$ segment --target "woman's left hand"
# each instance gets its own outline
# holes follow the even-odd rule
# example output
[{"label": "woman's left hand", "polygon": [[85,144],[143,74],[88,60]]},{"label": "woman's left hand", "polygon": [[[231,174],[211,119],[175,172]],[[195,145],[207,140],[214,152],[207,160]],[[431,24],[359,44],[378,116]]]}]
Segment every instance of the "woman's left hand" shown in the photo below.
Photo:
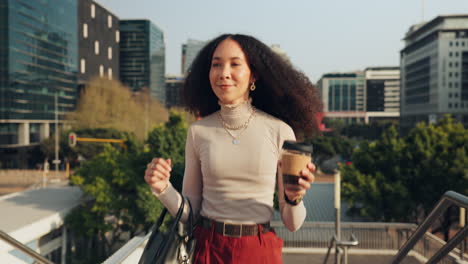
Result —
[{"label": "woman's left hand", "polygon": [[315,175],[314,175],[316,168],[314,164],[312,163],[308,163],[306,168],[301,171],[301,177],[300,177],[298,182],[299,186],[301,186],[300,190],[296,189],[293,189],[285,188],[285,194],[290,201],[297,200],[295,199],[301,198],[305,195],[307,190],[310,189],[311,185],[314,181],[315,179]]}]

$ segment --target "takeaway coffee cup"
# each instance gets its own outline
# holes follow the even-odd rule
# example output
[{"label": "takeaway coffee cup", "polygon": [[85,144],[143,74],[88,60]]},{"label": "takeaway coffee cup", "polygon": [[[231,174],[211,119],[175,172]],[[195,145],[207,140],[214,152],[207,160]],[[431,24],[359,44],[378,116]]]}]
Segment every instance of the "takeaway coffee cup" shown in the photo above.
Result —
[{"label": "takeaway coffee cup", "polygon": [[305,169],[308,163],[311,162],[313,149],[313,146],[310,144],[288,140],[283,143],[282,150],[282,155],[281,159],[282,165],[282,172],[284,188],[291,190],[301,190],[302,188],[298,183],[299,179],[301,176],[300,172]]}]

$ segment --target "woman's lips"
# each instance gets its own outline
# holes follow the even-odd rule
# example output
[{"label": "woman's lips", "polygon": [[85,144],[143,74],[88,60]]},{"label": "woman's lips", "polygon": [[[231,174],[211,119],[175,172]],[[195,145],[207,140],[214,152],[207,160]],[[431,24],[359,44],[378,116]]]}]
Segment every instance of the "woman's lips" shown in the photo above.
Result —
[{"label": "woman's lips", "polygon": [[234,87],[233,86],[232,84],[219,84],[221,85],[217,85],[223,90],[226,90],[230,88],[230,87]]}]

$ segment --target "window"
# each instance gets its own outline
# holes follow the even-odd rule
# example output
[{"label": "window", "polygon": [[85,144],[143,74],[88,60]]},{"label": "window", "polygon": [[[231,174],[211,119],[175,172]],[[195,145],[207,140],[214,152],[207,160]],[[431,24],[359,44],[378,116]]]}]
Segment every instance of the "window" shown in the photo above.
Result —
[{"label": "window", "polygon": [[112,47],[108,47],[108,59],[111,60],[112,60]]},{"label": "window", "polygon": [[118,29],[115,33],[116,42],[119,43],[120,41],[120,33]]},{"label": "window", "polygon": [[86,71],[86,63],[85,59],[81,59],[80,62],[80,71],[83,75]]},{"label": "window", "polygon": [[458,98],[458,93],[455,93],[454,96],[456,98]]},{"label": "window", "polygon": [[452,108],[452,103],[449,103],[448,106],[450,108]]},{"label": "window", "polygon": [[99,41],[95,41],[95,54],[98,55],[99,55]]},{"label": "window", "polygon": [[454,106],[454,108],[458,108],[458,103],[455,103]]},{"label": "window", "polygon": [[83,38],[87,38],[88,36],[88,26],[85,22],[83,25]]},{"label": "window", "polygon": [[100,65],[99,70],[100,77],[103,77],[104,75],[104,66],[102,65]]},{"label": "window", "polygon": [[108,15],[108,28],[112,28],[112,19],[111,15]]},{"label": "window", "polygon": [[449,46],[452,46],[452,41],[450,41],[449,44]]},{"label": "window", "polygon": [[450,92],[448,95],[449,98],[452,98],[452,94]]},{"label": "window", "polygon": [[108,77],[111,81],[112,79],[113,76],[112,75],[112,68],[108,68]]},{"label": "window", "polygon": [[452,67],[452,63],[450,62],[448,66],[451,67]]},{"label": "window", "polygon": [[452,57],[452,52],[449,52],[449,57]]},{"label": "window", "polygon": [[448,76],[451,77],[452,77],[452,72],[449,72]]},{"label": "window", "polygon": [[452,88],[452,83],[450,81],[448,84],[449,89],[450,88]]},{"label": "window", "polygon": [[94,18],[95,18],[95,5],[93,4],[91,4],[91,17]]}]

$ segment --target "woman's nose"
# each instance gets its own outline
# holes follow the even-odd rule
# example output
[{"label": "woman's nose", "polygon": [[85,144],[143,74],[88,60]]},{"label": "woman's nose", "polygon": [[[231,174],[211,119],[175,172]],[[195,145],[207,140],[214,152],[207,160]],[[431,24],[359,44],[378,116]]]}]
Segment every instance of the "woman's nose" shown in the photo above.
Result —
[{"label": "woman's nose", "polygon": [[221,74],[221,78],[224,79],[228,79],[232,76],[231,75],[229,67],[225,66],[226,67],[222,67]]}]

